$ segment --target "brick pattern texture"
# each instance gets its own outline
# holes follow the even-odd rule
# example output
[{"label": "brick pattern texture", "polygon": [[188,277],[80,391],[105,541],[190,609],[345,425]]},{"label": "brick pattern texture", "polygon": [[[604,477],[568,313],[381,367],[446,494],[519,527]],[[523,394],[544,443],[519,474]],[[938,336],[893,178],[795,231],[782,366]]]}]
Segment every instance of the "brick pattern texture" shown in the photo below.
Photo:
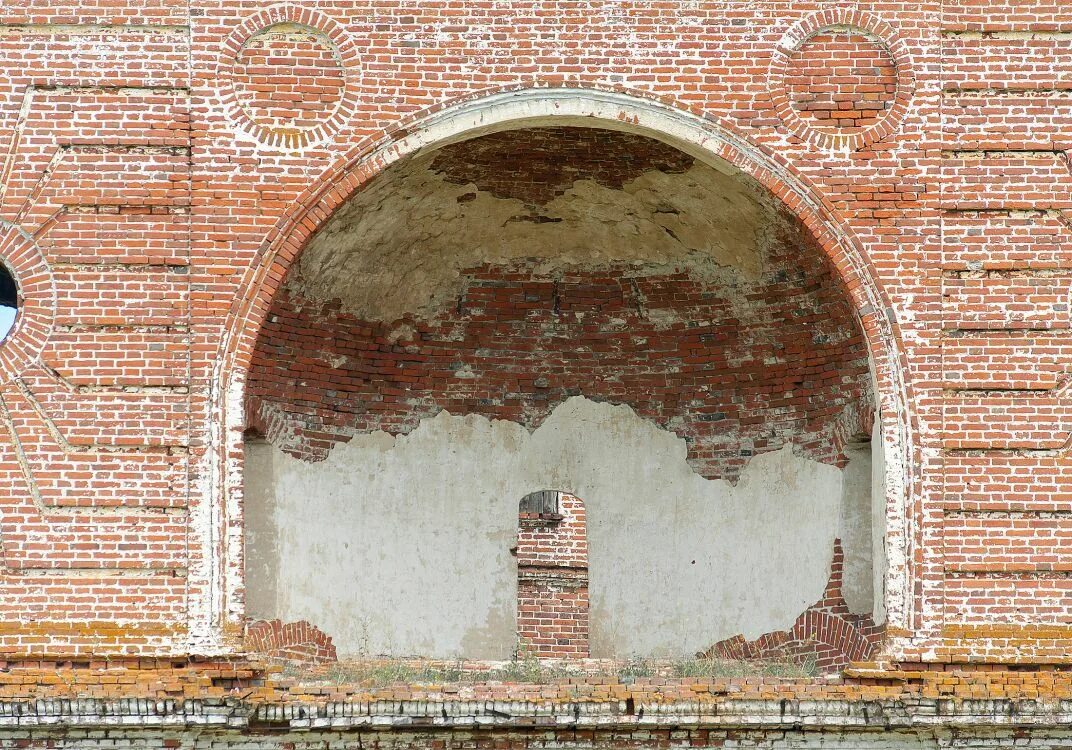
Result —
[{"label": "brick pattern texture", "polygon": [[478,189],[500,198],[513,198],[533,207],[543,206],[575,185],[578,180],[588,180],[602,186],[620,190],[630,181],[653,169],[669,174],[686,172],[695,162],[694,158],[667,144],[650,138],[607,130],[570,127],[536,127],[488,135],[454,146],[447,146],[436,153],[431,169],[455,184],[472,184]]},{"label": "brick pattern texture", "polygon": [[518,656],[541,658],[587,658],[589,654],[589,620],[588,551],[585,508],[582,500],[566,493],[557,493],[557,507],[554,513],[531,513],[524,510],[520,512],[516,553],[518,572],[517,614]]},{"label": "brick pattern texture", "polygon": [[246,644],[250,651],[273,662],[279,662],[289,665],[311,666],[337,661],[336,649],[329,636],[308,622],[304,621],[285,623],[277,619],[252,621],[247,627],[246,636]]},{"label": "brick pattern texture", "polygon": [[[20,322],[0,351],[0,651],[6,654],[168,654],[236,650],[243,632],[241,467],[242,385],[262,319],[296,301],[275,293],[307,238],[348,195],[435,124],[448,131],[454,114],[528,92],[527,113],[571,89],[600,92],[600,113],[619,130],[661,123],[679,135],[693,125],[711,134],[700,146],[754,175],[804,221],[848,290],[875,363],[885,442],[891,462],[887,651],[895,660],[1068,662],[1072,651],[1072,556],[1062,540],[1068,524],[1072,405],[1066,383],[1071,335],[1072,210],[1069,6],[1048,0],[891,2],[643,3],[548,2],[468,3],[337,0],[271,5],[254,0],[44,1],[0,4],[0,254],[18,278],[25,301]],[[280,22],[324,30],[345,72],[339,107],[324,121],[338,78],[304,80],[309,68],[266,61],[276,80],[235,84],[240,44]],[[304,138],[270,137],[237,121],[236,97],[249,95],[254,117],[290,114],[295,91],[322,84],[308,115],[320,123]],[[897,65],[895,111],[866,137],[829,148],[807,128],[854,128],[880,116],[890,80],[883,45]],[[364,333],[389,375],[426,364],[383,346],[381,330]],[[534,314],[551,318],[550,281],[521,268],[510,285],[543,285]],[[353,426],[319,424],[314,405],[302,407],[324,450]],[[696,439],[693,459],[721,473],[733,458]],[[625,295],[606,280],[577,278],[608,306]],[[535,380],[525,400],[481,408],[541,412]],[[471,269],[478,297],[497,300],[487,282],[503,269]],[[801,68],[786,67],[786,90],[771,90],[771,64],[781,55]],[[418,338],[421,348],[436,351],[435,321]],[[418,393],[419,409],[435,408],[430,390]],[[657,421],[664,403],[639,404]],[[594,94],[576,108],[595,113]],[[260,66],[251,46],[243,65]]]},{"label": "brick pattern texture", "polygon": [[250,371],[249,425],[291,454],[312,460],[324,459],[333,445],[363,431],[408,432],[441,410],[516,421],[535,429],[556,405],[573,395],[628,404],[642,416],[687,438],[690,464],[704,477],[735,479],[751,456],[794,444],[807,456],[829,463],[842,463],[844,442],[857,434],[870,392],[864,341],[820,256],[793,248],[788,273],[779,269],[763,284],[748,290],[747,316],[738,313],[722,285],[681,272],[631,278],[627,266],[546,276],[534,262],[467,269],[465,292],[432,321],[412,321],[413,337],[398,341],[393,325],[358,319],[330,303],[283,292],[274,302]]},{"label": "brick pattern texture", "polygon": [[307,27],[280,24],[265,29],[247,42],[237,60],[234,83],[238,102],[254,123],[267,129],[299,131],[313,127],[327,118],[339,104],[345,82],[344,73],[331,42],[325,35]]}]

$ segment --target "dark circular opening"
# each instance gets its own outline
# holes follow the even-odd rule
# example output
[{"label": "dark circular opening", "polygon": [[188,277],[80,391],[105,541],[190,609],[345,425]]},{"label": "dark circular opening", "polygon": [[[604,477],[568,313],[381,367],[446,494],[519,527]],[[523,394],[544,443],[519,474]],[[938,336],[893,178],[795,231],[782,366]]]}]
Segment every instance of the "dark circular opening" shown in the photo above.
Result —
[{"label": "dark circular opening", "polygon": [[18,306],[18,293],[16,281],[6,266],[0,263],[0,340],[5,339],[13,327],[15,322]]}]

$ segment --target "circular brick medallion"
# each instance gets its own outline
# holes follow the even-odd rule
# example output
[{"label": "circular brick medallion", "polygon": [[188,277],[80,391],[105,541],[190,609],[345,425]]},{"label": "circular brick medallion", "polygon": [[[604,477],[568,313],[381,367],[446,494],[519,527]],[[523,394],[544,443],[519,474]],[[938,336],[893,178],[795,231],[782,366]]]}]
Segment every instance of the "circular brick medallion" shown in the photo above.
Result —
[{"label": "circular brick medallion", "polygon": [[786,79],[786,86],[790,104],[798,116],[812,127],[823,132],[839,135],[858,133],[879,122],[892,108],[897,86],[895,63],[885,46],[877,39],[863,30],[847,29],[826,29],[812,36],[791,54]]},{"label": "circular brick medallion", "polygon": [[0,382],[8,382],[17,376],[36,360],[47,342],[52,329],[55,311],[55,291],[51,271],[42,253],[29,234],[16,225],[0,220],[0,261],[15,280],[18,288],[18,312],[11,330],[0,345]]},{"label": "circular brick medallion", "polygon": [[272,132],[299,133],[311,130],[327,121],[340,103],[345,86],[345,73],[329,38],[318,30],[294,24],[277,24],[259,32],[247,41],[240,52],[234,66],[233,84],[237,101],[250,120],[258,126]]},{"label": "circular brick medallion", "polygon": [[254,15],[235,29],[225,42],[219,73],[223,97],[229,117],[236,126],[267,146],[284,149],[298,149],[316,144],[337,130],[356,110],[356,86],[352,78],[357,66],[356,52],[340,26],[326,16],[310,9],[290,6],[278,6]]},{"label": "circular brick medallion", "polygon": [[772,66],[772,94],[775,106],[786,123],[797,135],[825,148],[854,150],[887,137],[896,129],[907,110],[914,83],[906,52],[888,25],[859,12],[830,10],[806,19],[786,34],[776,52]]}]

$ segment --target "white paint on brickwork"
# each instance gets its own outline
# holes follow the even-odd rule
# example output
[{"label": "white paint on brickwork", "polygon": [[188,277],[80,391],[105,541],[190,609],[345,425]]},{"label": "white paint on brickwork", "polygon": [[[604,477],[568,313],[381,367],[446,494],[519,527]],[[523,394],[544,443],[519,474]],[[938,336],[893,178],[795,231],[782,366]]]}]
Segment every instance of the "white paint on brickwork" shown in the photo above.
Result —
[{"label": "white paint on brickwork", "polygon": [[884,483],[887,475],[886,459],[882,434],[882,425],[876,420],[872,431],[871,454],[871,482],[869,488],[871,495],[871,521],[870,528],[871,536],[872,618],[876,624],[881,625],[886,622],[886,574],[888,563],[886,547],[887,541],[887,491]]},{"label": "white paint on brickwork", "polygon": [[885,518],[882,442],[877,422],[868,441],[851,442],[844,448],[849,461],[844,471],[841,528],[841,539],[844,556],[844,577],[842,593],[850,612],[857,614],[871,614],[878,623],[884,622],[883,593]]},{"label": "white paint on brickwork", "polygon": [[[255,617],[310,621],[331,635],[340,653],[509,658],[515,646],[516,563],[511,556],[520,498],[530,492],[553,487],[582,497],[588,509],[592,656],[685,655],[740,632],[749,638],[789,627],[800,613],[821,597],[829,579],[834,540],[841,532],[843,494],[853,507],[869,505],[870,489],[865,480],[845,485],[839,469],[796,456],[790,448],[757,456],[748,464],[736,486],[699,476],[686,464],[686,442],[623,407],[575,397],[561,404],[534,433],[512,422],[438,414],[404,437],[365,433],[334,449],[326,461],[310,465],[261,442],[247,445],[248,610]],[[858,567],[853,585],[870,593],[871,570]]]}]

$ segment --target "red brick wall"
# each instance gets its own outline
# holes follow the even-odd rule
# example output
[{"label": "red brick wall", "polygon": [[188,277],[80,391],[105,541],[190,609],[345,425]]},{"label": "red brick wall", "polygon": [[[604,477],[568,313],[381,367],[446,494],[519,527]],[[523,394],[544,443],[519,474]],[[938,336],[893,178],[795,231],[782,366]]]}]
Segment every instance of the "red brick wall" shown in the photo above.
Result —
[{"label": "red brick wall", "polygon": [[265,657],[272,661],[293,665],[304,665],[309,666],[337,661],[336,649],[330,637],[310,623],[303,621],[284,623],[277,619],[252,621],[246,628],[246,645],[249,651],[260,657]]},{"label": "red brick wall", "polygon": [[866,34],[847,30],[837,30],[815,34],[792,54],[786,79],[791,104],[804,120],[821,131],[843,134],[860,131],[876,124],[891,106],[896,96],[897,80],[895,64],[884,44],[878,39]]},{"label": "red brick wall", "polygon": [[[754,175],[802,216],[855,298],[875,359],[894,474],[889,507],[891,653],[902,659],[1068,660],[1072,638],[1068,550],[1052,543],[1022,556],[989,544],[1012,520],[1044,539],[1056,538],[1069,511],[1067,440],[1072,422],[1064,380],[1069,342],[1070,191],[1069,7],[1051,0],[836,4],[822,2],[570,4],[526,0],[488,5],[324,0],[299,7],[242,0],[44,1],[4,4],[0,32],[0,254],[18,276],[25,303],[20,325],[0,348],[0,535],[3,543],[0,646],[5,652],[184,652],[233,648],[242,618],[240,383],[261,320],[305,238],[393,152],[372,156],[377,144],[410,151],[430,114],[461,111],[497,91],[570,88],[618,92],[632,99],[600,99],[601,115],[624,128],[659,119],[666,129],[708,128],[694,143]],[[322,30],[345,72],[338,106],[309,132],[243,114],[234,75],[243,44],[284,20]],[[845,26],[882,41],[895,68],[896,92],[866,131],[842,137],[796,107],[817,92],[791,79],[793,59],[813,60],[808,42]],[[890,88],[886,62],[873,82],[852,67],[832,75],[851,111],[865,99],[857,84]],[[305,72],[279,65],[266,111],[282,112]],[[872,67],[876,47],[851,44]],[[95,303],[119,288],[119,300]]]},{"label": "red brick wall", "polygon": [[[261,31],[245,44],[238,55],[234,75],[234,82],[238,103],[254,123],[261,127],[295,131],[308,130],[327,118],[340,103],[345,74],[326,35],[312,28],[287,24],[277,24]],[[278,83],[281,76],[296,85]]]}]

